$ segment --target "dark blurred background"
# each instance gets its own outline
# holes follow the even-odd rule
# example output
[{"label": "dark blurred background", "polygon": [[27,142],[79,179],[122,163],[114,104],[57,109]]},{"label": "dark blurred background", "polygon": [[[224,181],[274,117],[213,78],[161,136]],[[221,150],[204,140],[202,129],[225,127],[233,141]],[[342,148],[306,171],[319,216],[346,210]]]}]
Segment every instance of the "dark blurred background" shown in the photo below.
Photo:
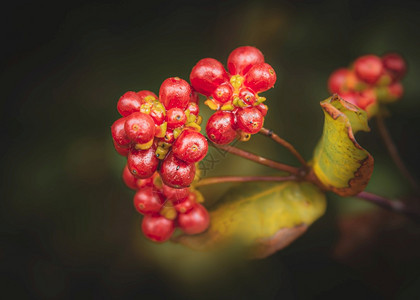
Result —
[{"label": "dark blurred background", "polygon": [[[278,78],[275,88],[266,93],[270,110],[265,124],[290,141],[309,159],[321,132],[324,118],[318,103],[328,96],[326,85],[327,77],[334,69],[345,66],[361,54],[397,51],[405,57],[409,66],[408,76],[403,80],[405,95],[402,101],[391,105],[387,124],[411,172],[419,179],[420,51],[420,2],[416,1],[192,1],[15,1],[2,8],[1,15],[1,130],[1,244],[0,251],[2,296],[17,298],[122,298],[243,299],[266,298],[270,299],[363,298],[411,298],[420,293],[420,228],[402,216],[383,211],[356,199],[345,199],[329,195],[327,212],[305,235],[289,247],[264,260],[224,262],[173,244],[155,245],[145,240],[140,229],[140,218],[131,205],[133,193],[120,181],[125,159],[114,152],[109,127],[118,117],[116,102],[125,91],[146,89],[157,92],[164,78],[175,76],[188,79],[190,70],[200,58],[213,57],[225,63],[229,53],[238,46],[251,45],[258,47],[277,72]],[[358,141],[375,156],[375,171],[367,190],[391,197],[410,195],[410,188],[389,159],[373,122],[372,132],[359,134]],[[270,169],[233,157],[222,156],[206,170],[206,176],[272,173]],[[252,141],[239,147],[291,164],[297,163],[281,147],[261,137],[253,137]],[[229,186],[203,189],[209,207]],[[201,106],[205,118],[209,117],[207,108]]]}]

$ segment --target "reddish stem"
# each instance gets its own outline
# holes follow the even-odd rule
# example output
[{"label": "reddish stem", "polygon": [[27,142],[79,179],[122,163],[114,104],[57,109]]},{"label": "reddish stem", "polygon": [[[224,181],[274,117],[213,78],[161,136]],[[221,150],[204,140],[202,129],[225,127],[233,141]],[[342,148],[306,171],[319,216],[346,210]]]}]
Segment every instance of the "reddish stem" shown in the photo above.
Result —
[{"label": "reddish stem", "polygon": [[291,181],[296,180],[296,176],[279,177],[281,176],[223,176],[221,177],[210,177],[202,179],[196,184],[195,183],[195,187],[199,187],[209,185],[222,183],[235,182],[259,182],[257,181],[264,182],[278,182]]}]

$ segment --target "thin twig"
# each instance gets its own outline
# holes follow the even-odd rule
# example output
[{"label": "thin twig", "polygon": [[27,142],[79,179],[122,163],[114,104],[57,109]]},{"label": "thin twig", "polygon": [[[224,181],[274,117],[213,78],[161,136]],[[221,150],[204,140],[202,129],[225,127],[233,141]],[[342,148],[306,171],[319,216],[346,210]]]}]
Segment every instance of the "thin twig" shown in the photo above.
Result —
[{"label": "thin twig", "polygon": [[199,187],[209,185],[222,183],[237,182],[278,182],[291,181],[296,180],[296,176],[288,176],[284,177],[276,176],[223,176],[221,177],[210,177],[202,179],[196,184],[195,183],[195,187]]},{"label": "thin twig", "polygon": [[402,213],[413,218],[417,221],[420,221],[420,211],[414,208],[407,205],[400,200],[392,200],[372,193],[364,191],[355,196],[359,198],[387,209],[393,211],[397,212]]},{"label": "thin twig", "polygon": [[265,136],[269,137],[279,144],[286,148],[290,153],[296,157],[303,166],[307,167],[307,163],[300,153],[295,149],[293,145],[288,142],[269,129],[263,128],[258,132],[261,134]]},{"label": "thin twig", "polygon": [[228,145],[221,145],[215,144],[209,141],[208,143],[209,145],[223,150],[227,152],[244,158],[258,163],[275,169],[289,173],[293,175],[300,175],[300,171],[298,168],[294,167],[271,160],[254,154],[238,148]]},{"label": "thin twig", "polygon": [[383,116],[379,113],[376,117],[377,125],[379,131],[382,138],[391,157],[403,176],[405,176],[417,193],[420,193],[420,187],[418,183],[410,173],[400,156],[397,148],[390,135],[385,123]]}]

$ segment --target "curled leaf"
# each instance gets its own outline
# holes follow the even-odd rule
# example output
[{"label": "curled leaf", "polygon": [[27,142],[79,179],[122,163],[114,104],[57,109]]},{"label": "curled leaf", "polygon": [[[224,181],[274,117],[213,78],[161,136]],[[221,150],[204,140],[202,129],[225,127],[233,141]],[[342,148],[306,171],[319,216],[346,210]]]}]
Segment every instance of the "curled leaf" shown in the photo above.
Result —
[{"label": "curled leaf", "polygon": [[354,134],[359,131],[369,131],[366,112],[351,104],[345,101],[336,94],[320,103],[325,115],[325,120],[323,134],[315,150],[312,164],[313,170],[318,179],[327,189],[332,191],[341,196],[349,196],[354,195],[364,190],[370,179],[373,169],[374,161],[371,155],[357,143]]},{"label": "curled leaf", "polygon": [[215,209],[210,211],[211,221],[209,229],[202,234],[194,236],[183,235],[176,238],[176,241],[196,250],[211,250],[223,245],[234,245],[246,251],[251,257],[260,258],[267,256],[285,247],[306,231],[307,227],[324,213],[326,204],[325,195],[315,185],[305,182],[285,182],[276,184],[268,183],[241,184],[229,190],[222,198]]}]

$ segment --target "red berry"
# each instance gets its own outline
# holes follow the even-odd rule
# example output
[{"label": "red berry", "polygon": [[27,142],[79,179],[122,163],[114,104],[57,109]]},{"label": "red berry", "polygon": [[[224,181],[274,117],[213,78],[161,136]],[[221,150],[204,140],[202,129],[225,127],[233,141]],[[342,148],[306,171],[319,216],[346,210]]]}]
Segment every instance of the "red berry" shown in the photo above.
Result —
[{"label": "red berry", "polygon": [[144,113],[138,112],[132,114],[126,118],[125,124],[124,128],[127,135],[130,139],[136,143],[144,144],[150,141],[154,137],[155,133],[155,124],[152,118],[148,115]]},{"label": "red berry", "polygon": [[179,214],[178,219],[178,224],[180,228],[187,234],[196,234],[200,233],[204,231],[208,228],[210,221],[210,217],[208,211],[202,205],[197,203],[191,210],[185,213]]},{"label": "red berry", "polygon": [[123,96],[121,96],[117,104],[117,109],[120,114],[124,117],[129,115],[135,112],[139,112],[142,103],[141,99],[137,93],[132,91],[128,91],[130,92],[126,92]]},{"label": "red berry", "polygon": [[159,212],[162,207],[163,199],[161,195],[159,195],[158,191],[151,187],[145,187],[138,190],[135,195],[133,199],[133,203],[135,208],[139,213],[144,214],[149,214],[155,212]]},{"label": "red berry", "polygon": [[212,94],[212,97],[216,100],[222,103],[224,103],[230,100],[232,100],[231,99],[233,92],[233,88],[231,84],[227,82],[220,85],[216,88]]},{"label": "red berry", "polygon": [[195,206],[196,202],[196,197],[195,193],[191,192],[187,195],[188,196],[180,201],[174,203],[174,207],[176,211],[183,214],[189,211]]},{"label": "red berry", "polygon": [[377,99],[375,91],[372,89],[367,89],[361,92],[360,92],[357,103],[356,105],[360,108],[364,110],[366,110],[368,106],[369,106],[375,103]]},{"label": "red berry", "polygon": [[161,125],[165,120],[165,115],[163,111],[152,108],[150,112],[150,116],[151,116],[156,126],[157,125]]},{"label": "red berry", "polygon": [[153,186],[153,177],[155,176],[150,177],[145,179],[137,179],[137,189],[140,189],[145,187],[149,187]]},{"label": "red berry", "polygon": [[158,165],[159,161],[155,154],[156,148],[152,147],[146,150],[141,150],[131,149],[128,155],[127,162],[128,167],[131,172],[134,176],[138,178],[143,179],[151,177],[156,170]]},{"label": "red berry", "polygon": [[167,127],[170,129],[175,129],[175,128],[183,126],[186,123],[187,119],[183,109],[179,108],[172,108],[167,111],[167,115],[166,117],[167,123]]},{"label": "red berry", "polygon": [[193,182],[196,168],[194,163],[188,163],[181,160],[174,156],[172,152],[167,155],[162,164],[160,169],[160,173],[163,183],[171,187],[177,188],[186,187],[190,185]]},{"label": "red berry", "polygon": [[129,152],[129,147],[127,146],[120,146],[117,144],[116,143],[114,139],[113,141],[114,147],[118,154],[122,155],[123,156],[127,156]]},{"label": "red berry", "polygon": [[166,198],[174,203],[176,203],[186,199],[190,193],[190,188],[182,188],[176,189],[178,188],[173,188],[165,184],[162,184],[163,192],[163,193],[166,197]]},{"label": "red berry", "polygon": [[332,73],[329,78],[328,81],[328,88],[331,94],[332,93],[338,93],[343,90],[346,84],[346,80],[348,75],[350,71],[348,69],[344,68],[340,68]]},{"label": "red berry", "polygon": [[263,125],[264,119],[263,115],[262,114],[257,108],[253,107],[248,107],[250,108],[245,108],[241,109],[236,113],[237,121],[237,126],[245,132],[248,133],[254,134],[258,132],[259,132]]},{"label": "red berry", "polygon": [[404,92],[403,87],[400,82],[396,82],[388,86],[388,91],[390,95],[393,99],[398,99],[402,97]]},{"label": "red berry", "polygon": [[191,93],[190,103],[194,103],[198,105],[199,103],[199,95],[196,91],[192,89],[192,95]]},{"label": "red berry", "polygon": [[354,67],[356,74],[359,78],[367,83],[371,84],[375,84],[378,80],[382,74],[384,70],[382,62],[380,58],[374,55],[366,55],[358,58],[354,63]]},{"label": "red berry", "polygon": [[123,180],[127,187],[131,188],[129,189],[137,190],[138,188],[137,181],[140,180],[136,178],[130,171],[127,165],[124,168],[122,175]]},{"label": "red berry", "polygon": [[256,64],[263,63],[264,61],[264,57],[261,51],[254,47],[248,46],[244,46],[234,49],[230,54],[228,58],[227,65],[230,74],[234,75],[238,74],[243,75],[248,72],[251,67]]},{"label": "red berry", "polygon": [[146,96],[147,97],[154,98],[154,100],[157,100],[157,98],[156,94],[150,91],[146,90],[142,90],[138,92],[137,91],[137,95],[140,97],[142,105],[145,101]]},{"label": "red berry", "polygon": [[168,129],[166,132],[164,139],[165,142],[171,144],[175,141],[174,135],[172,130]]},{"label": "red berry", "polygon": [[196,131],[192,130],[184,130],[176,140],[172,147],[172,153],[178,158],[186,162],[194,163],[199,161],[203,159],[207,153],[208,149],[208,144],[206,138],[200,133]]},{"label": "red berry", "polygon": [[190,114],[192,114],[196,116],[198,116],[199,112],[199,108],[198,104],[194,103],[195,102],[190,102],[187,107],[187,108],[190,112]]},{"label": "red berry", "polygon": [[166,241],[170,238],[173,233],[175,228],[174,221],[167,219],[161,215],[155,214],[150,215],[144,215],[142,223],[142,230],[145,236],[150,239],[156,242],[162,242]]},{"label": "red berry", "polygon": [[358,106],[358,94],[355,92],[349,92],[351,91],[347,92],[339,93],[339,96],[346,101],[354,105]]},{"label": "red berry", "polygon": [[256,96],[254,92],[248,88],[241,88],[239,92],[239,98],[245,102],[246,104],[250,105],[254,104],[256,100]]},{"label": "red berry", "polygon": [[222,64],[218,61],[212,58],[204,58],[197,63],[193,68],[190,75],[190,80],[191,84],[196,91],[206,96],[210,96],[217,87],[223,83],[229,81],[229,77]]},{"label": "red berry", "polygon": [[399,54],[395,53],[390,53],[383,56],[382,59],[383,64],[386,70],[388,70],[391,74],[394,80],[396,80],[400,79],[405,75],[407,67],[405,62],[404,60]]},{"label": "red berry", "polygon": [[262,92],[267,90],[273,87],[276,81],[276,74],[273,68],[269,64],[265,63],[260,63],[255,65],[247,72],[245,76],[244,85],[251,88],[254,92]]},{"label": "red berry", "polygon": [[209,139],[213,142],[217,144],[227,144],[231,142],[236,138],[237,134],[234,128],[235,121],[233,113],[222,111],[218,111],[212,115],[209,119],[206,126],[206,132]]},{"label": "red berry", "polygon": [[267,114],[268,110],[268,107],[264,104],[262,103],[257,106],[256,107],[261,113],[264,118]]},{"label": "red berry", "polygon": [[116,120],[111,127],[111,133],[113,138],[114,144],[118,145],[121,148],[127,148],[131,142],[129,138],[126,133],[124,126],[125,124],[126,118],[121,118],[117,120]]},{"label": "red berry", "polygon": [[178,77],[174,77],[166,79],[161,85],[159,92],[159,97],[161,102],[165,107],[167,109],[176,108],[185,109],[191,98],[192,91],[190,85],[184,80]]}]

